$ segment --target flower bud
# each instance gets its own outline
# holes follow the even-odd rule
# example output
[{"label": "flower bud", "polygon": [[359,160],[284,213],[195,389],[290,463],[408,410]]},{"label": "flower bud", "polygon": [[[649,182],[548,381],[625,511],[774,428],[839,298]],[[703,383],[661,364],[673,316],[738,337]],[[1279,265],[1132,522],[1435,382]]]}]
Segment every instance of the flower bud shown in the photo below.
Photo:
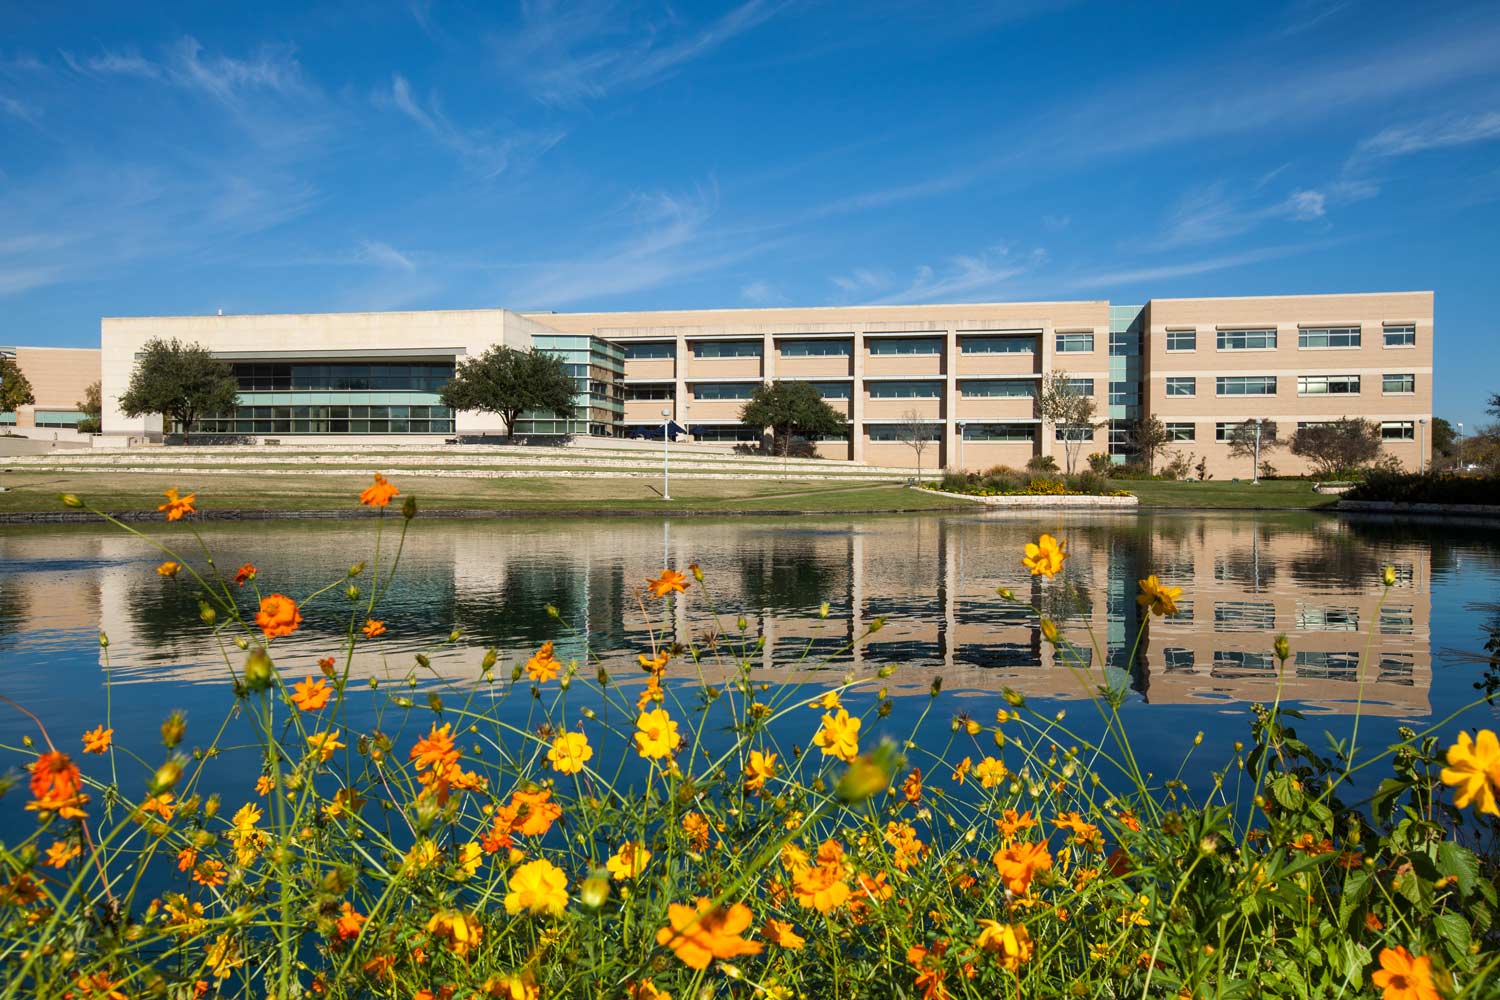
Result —
[{"label": "flower bud", "polygon": [[212,793],[204,803],[203,812],[204,818],[211,819],[219,812],[221,804],[221,798],[219,793]]},{"label": "flower bud", "polygon": [[162,739],[165,746],[170,749],[178,745],[181,741],[185,733],[185,714],[180,710],[174,710],[162,724],[160,728]]},{"label": "flower bud", "polygon": [[84,507],[84,503],[77,495],[65,493],[60,495],[61,502],[67,507],[76,509]]},{"label": "flower bud", "polygon": [[236,636],[234,640],[236,647],[242,651],[249,649],[250,643],[244,636]]},{"label": "flower bud", "polygon": [[362,561],[350,566],[347,572],[348,577],[352,578],[359,575],[364,571],[366,564]]},{"label": "flower bud", "polygon": [[457,643],[460,639],[462,635],[461,631],[455,627],[450,633],[448,639],[448,643]]},{"label": "flower bud", "polygon": [[607,902],[609,895],[609,877],[596,874],[583,881],[580,887],[580,900],[584,906],[590,909],[598,909]]},{"label": "flower bud", "polygon": [[1014,689],[1006,688],[1002,690],[1002,695],[1007,703],[1016,708],[1022,707],[1025,703],[1024,695]]},{"label": "flower bud", "polygon": [[1040,622],[1040,627],[1043,638],[1049,643],[1055,645],[1059,642],[1060,635],[1056,624],[1049,618],[1043,617]]},{"label": "flower bud", "polygon": [[1290,656],[1289,638],[1284,634],[1280,634],[1276,636],[1274,643],[1274,652],[1278,659],[1284,663]]},{"label": "flower bud", "polygon": [[935,698],[941,692],[943,682],[941,676],[933,677],[930,687],[930,696]]},{"label": "flower bud", "polygon": [[217,613],[215,609],[205,601],[199,601],[199,615],[200,619],[205,625],[212,626],[216,623],[217,617]]},{"label": "flower bud", "polygon": [[418,653],[414,655],[416,663],[424,669],[430,669],[431,665],[430,659],[425,653]]},{"label": "flower bud", "polygon": [[704,576],[700,566],[696,563],[691,563],[688,568],[695,579],[699,583],[703,582]]},{"label": "flower bud", "polygon": [[434,692],[429,694],[428,699],[428,706],[434,713],[441,714],[444,706],[442,700],[438,694]]},{"label": "flower bud", "polygon": [[831,607],[829,602],[825,601],[820,604],[819,611],[819,618],[826,619],[830,616]]},{"label": "flower bud", "polygon": [[885,624],[885,617],[877,617],[870,622],[868,626],[868,632],[873,633],[878,632]]},{"label": "flower bud", "polygon": [[886,679],[892,676],[897,668],[894,664],[885,664],[877,672],[877,676],[881,679]]},{"label": "flower bud", "polygon": [[102,632],[99,635],[99,644],[101,648],[108,648],[109,644],[109,639],[106,633]]},{"label": "flower bud", "polygon": [[494,647],[486,649],[481,662],[481,667],[483,671],[488,671],[494,667],[498,658],[498,653]]},{"label": "flower bud", "polygon": [[172,789],[181,778],[183,767],[180,758],[174,756],[157,769],[150,782],[150,788],[154,795]]},{"label": "flower bud", "polygon": [[559,609],[555,605],[548,603],[545,607],[545,613],[550,617],[555,619],[560,617]]},{"label": "flower bud", "polygon": [[1008,587],[1001,587],[997,589],[997,594],[1003,599],[1009,601],[1014,600],[1014,594]]},{"label": "flower bud", "polygon": [[405,519],[409,521],[415,517],[417,513],[417,504],[414,496],[408,495],[402,506],[402,514]]},{"label": "flower bud", "polygon": [[276,681],[277,674],[269,655],[263,648],[257,647],[249,652],[244,669],[244,682],[250,691],[265,691]]},{"label": "flower bud", "polygon": [[361,590],[357,585],[351,584],[346,589],[346,597],[351,601],[357,601],[361,595]]},{"label": "flower bud", "polygon": [[1386,565],[1383,570],[1382,579],[1385,586],[1390,587],[1394,586],[1396,582],[1396,573],[1394,565]]}]

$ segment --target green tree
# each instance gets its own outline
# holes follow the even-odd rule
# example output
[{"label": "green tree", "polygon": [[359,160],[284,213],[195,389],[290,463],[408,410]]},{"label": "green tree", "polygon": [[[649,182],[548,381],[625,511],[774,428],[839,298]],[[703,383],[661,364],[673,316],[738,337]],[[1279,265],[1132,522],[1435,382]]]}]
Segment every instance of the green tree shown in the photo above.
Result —
[{"label": "green tree", "polygon": [[1252,458],[1252,482],[1258,482],[1262,461],[1261,456],[1285,443],[1278,437],[1278,427],[1274,421],[1252,418],[1230,428],[1227,440],[1230,457]]},{"label": "green tree", "polygon": [[1103,424],[1095,421],[1096,405],[1092,396],[1084,393],[1076,380],[1065,371],[1060,369],[1044,376],[1037,401],[1037,409],[1042,419],[1062,430],[1066,473],[1072,474],[1080,452],[1085,442],[1092,443],[1094,431]]},{"label": "green tree", "polygon": [[168,420],[168,429],[174,424],[181,428],[184,438],[189,438],[194,424],[200,417],[232,413],[237,403],[239,389],[229,365],[213,357],[207,349],[198,344],[157,338],[145,343],[127,388],[118,401],[121,411],[130,418],[160,413]]},{"label": "green tree", "polygon": [[15,412],[20,406],[34,404],[35,400],[31,385],[14,358],[7,355],[0,355],[0,412]]},{"label": "green tree", "polygon": [[575,384],[562,360],[556,355],[533,348],[523,351],[497,344],[478,356],[460,362],[454,377],[441,392],[442,402],[451,409],[486,412],[498,415],[504,424],[506,439],[513,437],[515,421],[524,411],[545,411],[564,418],[571,414],[575,395]]},{"label": "green tree", "polygon": [[75,402],[75,407],[85,414],[85,418],[77,423],[77,430],[81,433],[98,433],[102,428],[102,389],[100,381],[97,380],[87,385],[83,400]]},{"label": "green tree", "polygon": [[1300,427],[1290,440],[1290,451],[1313,462],[1315,472],[1320,476],[1329,477],[1357,470],[1371,463],[1380,452],[1382,439],[1379,426],[1373,422],[1354,418],[1342,418],[1329,423]]},{"label": "green tree", "polygon": [[1146,417],[1136,420],[1131,426],[1129,432],[1129,441],[1144,465],[1148,475],[1154,474],[1154,464],[1156,456],[1171,440],[1164,424],[1160,419],[1153,417]]},{"label": "green tree", "polygon": [[773,450],[778,448],[783,456],[789,453],[793,437],[841,433],[846,427],[845,418],[826,402],[814,386],[806,382],[777,380],[758,388],[740,410],[740,419],[749,427],[770,427],[773,433]]}]

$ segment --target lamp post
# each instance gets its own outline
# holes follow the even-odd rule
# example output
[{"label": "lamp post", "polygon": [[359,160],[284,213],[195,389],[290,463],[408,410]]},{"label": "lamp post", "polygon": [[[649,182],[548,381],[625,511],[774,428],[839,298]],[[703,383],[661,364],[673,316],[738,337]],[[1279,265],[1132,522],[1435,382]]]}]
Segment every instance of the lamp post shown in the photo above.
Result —
[{"label": "lamp post", "polygon": [[956,425],[958,441],[958,467],[957,471],[962,474],[966,471],[963,460],[964,440],[964,432],[965,424],[960,420]]},{"label": "lamp post", "polygon": [[1458,471],[1462,472],[1464,465],[1463,430],[1463,423],[1459,421],[1456,425],[1457,433],[1455,448],[1455,461]]},{"label": "lamp post", "polygon": [[663,419],[663,500],[671,500],[669,482],[669,452],[671,411],[664,408],[661,412]]},{"label": "lamp post", "polygon": [[1425,450],[1425,426],[1428,420],[1424,417],[1418,419],[1419,431],[1419,473],[1425,474],[1426,457]]},{"label": "lamp post", "polygon": [[1255,434],[1254,445],[1254,457],[1253,455],[1254,466],[1252,478],[1252,485],[1259,485],[1259,479],[1260,457],[1262,422],[1258,419],[1254,421],[1254,430]]}]

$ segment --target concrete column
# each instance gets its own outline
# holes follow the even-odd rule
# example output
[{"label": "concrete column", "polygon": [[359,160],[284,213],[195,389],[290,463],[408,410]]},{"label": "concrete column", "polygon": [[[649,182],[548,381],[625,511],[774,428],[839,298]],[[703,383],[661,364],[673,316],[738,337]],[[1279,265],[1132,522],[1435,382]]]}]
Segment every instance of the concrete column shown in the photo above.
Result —
[{"label": "concrete column", "polygon": [[764,381],[768,383],[775,380],[776,374],[776,345],[774,336],[768,332],[763,335],[762,376]]},{"label": "concrete column", "polygon": [[943,467],[950,469],[958,469],[958,450],[956,432],[956,417],[958,396],[957,377],[958,360],[957,335],[955,328],[951,328],[946,331],[944,361],[945,381],[942,442],[943,452]]},{"label": "concrete column", "polygon": [[685,333],[680,330],[676,333],[674,372],[675,385],[672,411],[675,419],[680,423],[684,421],[686,412],[684,408],[687,403],[686,376],[689,363],[688,345]]},{"label": "concrete column", "polygon": [[866,345],[863,327],[858,327],[852,333],[852,384],[850,397],[852,460],[857,463],[864,461],[863,421],[864,417],[864,361]]},{"label": "concrete column", "polygon": [[[1037,373],[1044,376],[1054,371],[1055,357],[1055,329],[1051,322],[1044,322],[1040,336]],[[1036,451],[1037,456],[1050,456],[1054,454],[1055,435],[1050,424],[1043,420],[1038,425],[1038,439]],[[1039,395],[1041,390],[1041,379],[1038,380],[1037,390]]]}]

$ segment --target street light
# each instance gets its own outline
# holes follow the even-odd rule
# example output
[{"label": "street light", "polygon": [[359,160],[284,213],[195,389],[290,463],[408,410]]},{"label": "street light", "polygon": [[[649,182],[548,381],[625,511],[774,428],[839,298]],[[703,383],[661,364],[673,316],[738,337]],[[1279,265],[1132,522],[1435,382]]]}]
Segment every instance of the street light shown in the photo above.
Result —
[{"label": "street light", "polygon": [[1419,431],[1419,473],[1425,474],[1426,455],[1425,454],[1425,426],[1428,420],[1424,417],[1418,419]]},{"label": "street light", "polygon": [[663,500],[671,500],[669,484],[669,452],[671,411],[664,408],[661,412],[663,419]]}]

